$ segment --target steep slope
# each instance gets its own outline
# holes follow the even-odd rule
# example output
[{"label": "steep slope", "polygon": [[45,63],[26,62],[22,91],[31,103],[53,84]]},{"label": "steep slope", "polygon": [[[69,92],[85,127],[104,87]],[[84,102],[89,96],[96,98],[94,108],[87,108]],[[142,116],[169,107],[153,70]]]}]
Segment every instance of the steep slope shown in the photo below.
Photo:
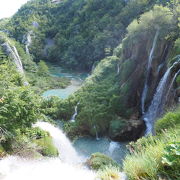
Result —
[{"label": "steep slope", "polygon": [[[174,62],[170,62],[171,58],[177,55],[180,51],[176,51],[177,41],[179,30],[176,18],[179,16],[175,16],[169,8],[160,6],[155,6],[152,10],[144,14],[140,17],[139,21],[135,20],[127,27],[128,33],[120,46],[114,51],[114,56],[108,57],[100,62],[95,69],[92,75],[88,79],[83,87],[76,95],[75,99],[80,102],[79,111],[77,118],[77,123],[80,129],[88,132],[93,135],[96,129],[101,134],[106,134],[109,130],[109,136],[116,140],[130,140],[138,138],[145,128],[143,121],[145,117],[142,117],[143,113],[142,108],[142,99],[144,92],[144,87],[147,86],[146,96],[144,99],[144,111],[146,112],[152,101],[159,84],[169,66]],[[174,83],[173,87],[170,85],[173,80],[178,74],[180,68],[178,63],[171,68],[171,69],[167,83],[164,87],[172,92],[170,100],[169,98],[164,102],[159,102],[162,100],[163,96],[158,101],[160,108],[155,118],[162,113],[164,103],[169,106],[173,101],[173,105],[177,101],[178,97],[177,90],[178,84]]]},{"label": "steep slope", "polygon": [[[99,61],[107,55],[112,55],[113,50],[121,41],[124,37],[126,32],[126,28],[133,19],[138,18],[140,14],[150,9],[154,4],[160,2],[156,0],[141,0],[125,1],[119,0],[115,1],[111,0],[86,0],[64,0],[54,4],[52,0],[33,0],[35,1],[30,1],[21,8],[10,21],[6,27],[10,35],[14,37],[19,41],[25,43],[27,35],[31,33],[32,42],[29,48],[35,59],[37,62],[41,59],[45,59],[52,62],[53,61],[61,63],[61,65],[74,69],[91,70],[94,62]],[[48,40],[52,42],[49,46]],[[160,1],[162,4],[164,1]]]}]

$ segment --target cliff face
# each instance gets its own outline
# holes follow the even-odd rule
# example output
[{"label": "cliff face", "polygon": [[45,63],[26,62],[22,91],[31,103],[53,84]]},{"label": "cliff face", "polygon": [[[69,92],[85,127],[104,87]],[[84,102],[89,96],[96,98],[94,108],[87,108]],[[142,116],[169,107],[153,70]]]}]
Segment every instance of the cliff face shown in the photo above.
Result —
[{"label": "cliff face", "polygon": [[[148,113],[148,116],[151,122],[148,121],[152,126],[155,120],[163,111],[165,103],[168,106],[177,102],[177,91],[173,91],[177,88],[177,83],[171,83],[179,71],[179,67],[174,66],[170,69],[169,67],[173,64],[171,61],[174,44],[176,24],[174,24],[173,17],[169,9],[159,6],[155,6],[153,10],[144,14],[140,19],[140,23],[136,20],[131,23],[127,28],[128,32],[125,38],[119,46],[114,51],[114,56],[111,56],[100,62],[94,70],[92,75],[88,79],[81,90],[82,91],[77,92],[75,99],[80,101],[80,106],[79,113],[77,117],[77,121],[82,129],[86,128],[86,133],[95,134],[93,126],[96,126],[96,131],[100,134],[108,134],[113,140],[135,140],[143,134],[147,126],[147,122],[144,115],[148,112],[153,100],[156,106],[158,111],[153,114]],[[162,100],[167,94],[169,90],[169,95],[167,99]],[[155,95],[158,96],[157,103],[154,99]],[[92,112],[86,110],[94,108]],[[89,104],[94,104],[91,108]],[[160,92],[156,92],[160,89]]]},{"label": "cliff face", "polygon": [[129,90],[125,92],[126,100],[126,108],[132,108],[135,110],[136,118],[140,117],[142,113],[141,108],[141,101],[143,90],[145,83],[147,77],[147,93],[145,101],[145,110],[146,110],[151,101],[156,90],[156,88],[162,76],[165,72],[167,67],[167,62],[169,53],[172,46],[172,42],[163,40],[159,36],[155,45],[155,49],[152,54],[152,62],[150,66],[149,74],[147,75],[148,60],[152,49],[153,44],[153,40],[156,32],[150,34],[147,32],[141,34],[138,38],[134,40],[130,39],[125,39],[126,48],[122,52],[122,60],[119,77],[120,81],[120,89],[122,93],[124,93],[124,89],[127,85]]}]

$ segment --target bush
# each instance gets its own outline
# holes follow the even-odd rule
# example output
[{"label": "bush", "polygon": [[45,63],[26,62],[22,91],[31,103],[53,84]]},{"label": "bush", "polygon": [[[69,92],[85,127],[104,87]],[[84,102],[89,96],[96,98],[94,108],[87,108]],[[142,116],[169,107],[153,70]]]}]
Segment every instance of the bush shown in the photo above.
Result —
[{"label": "bush", "polygon": [[176,111],[178,112],[169,112],[162,118],[156,121],[155,128],[155,130],[158,132],[162,132],[160,131],[165,130],[173,127],[178,125],[179,123],[180,125],[180,112]]},{"label": "bush", "polygon": [[169,178],[169,177],[173,177],[174,179],[178,179],[178,178],[180,174],[179,169],[180,171],[180,142],[171,142],[173,143],[169,143],[164,149],[164,151],[162,159],[162,163],[164,167],[163,166],[164,171],[163,169],[163,175],[164,175]]},{"label": "bush", "polygon": [[[146,179],[153,180],[157,180],[159,175],[161,176],[164,174],[168,173],[167,168],[166,170],[164,163],[163,165],[162,160],[166,148],[166,144],[170,142],[174,142],[178,141],[180,137],[179,131],[178,127],[177,129],[168,129],[168,131],[164,132],[157,137],[151,137],[141,139],[136,143],[135,144],[131,144],[131,154],[126,156],[126,157],[123,163],[123,168],[124,172],[128,175],[129,179],[134,180]],[[173,179],[174,176],[178,176],[179,171],[175,172],[174,170],[174,175],[169,175],[169,177]]]},{"label": "bush", "polygon": [[119,168],[119,165],[113,160],[109,157],[103,154],[98,152],[99,153],[96,153],[92,154],[90,158],[87,162],[88,166],[92,169],[97,170],[103,169],[107,166],[111,166],[114,167]]},{"label": "bush", "polygon": [[106,167],[102,170],[98,171],[97,175],[98,173],[97,178],[99,178],[101,180],[120,180],[121,178],[119,170],[119,168],[111,166],[107,167]]}]

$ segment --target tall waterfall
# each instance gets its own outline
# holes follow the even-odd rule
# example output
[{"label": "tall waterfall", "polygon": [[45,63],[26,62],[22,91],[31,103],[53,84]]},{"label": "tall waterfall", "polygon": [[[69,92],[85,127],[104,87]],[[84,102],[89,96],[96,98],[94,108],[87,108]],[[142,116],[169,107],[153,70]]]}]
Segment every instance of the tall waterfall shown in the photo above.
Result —
[{"label": "tall waterfall", "polygon": [[30,46],[32,42],[31,35],[32,34],[28,33],[26,39],[26,45],[25,46],[27,55],[28,54],[30,54],[29,50],[29,46]]},{"label": "tall waterfall", "polygon": [[145,134],[147,135],[149,134],[153,134],[154,129],[154,122],[158,116],[162,111],[165,99],[164,96],[166,92],[167,86],[167,84],[171,70],[173,66],[171,66],[165,73],[161,80],[160,81],[155,93],[152,101],[150,107],[149,105],[148,111],[144,114],[143,118],[146,124],[146,130]]},{"label": "tall waterfall", "polygon": [[8,55],[9,54],[10,55],[16,65],[18,71],[22,74],[24,74],[24,72],[21,60],[17,51],[16,47],[14,46],[11,47],[9,43],[7,42],[6,42],[3,44],[2,45],[5,49]]},{"label": "tall waterfall", "polygon": [[[6,42],[3,44],[2,45],[4,48],[7,54],[10,55],[10,56],[14,62],[17,68],[17,71],[22,75],[23,75],[24,78],[25,76],[24,75],[24,71],[21,59],[15,46],[12,46],[12,48],[8,42]],[[29,84],[25,79],[25,78],[24,79],[24,85],[28,85]]]},{"label": "tall waterfall", "polygon": [[55,145],[59,151],[59,155],[60,154],[58,158],[46,158],[38,160],[32,160],[24,159],[17,157],[12,157],[14,156],[7,157],[0,161],[0,179],[3,180],[10,180],[14,179],[23,180],[35,180],[39,179],[48,180],[52,179],[55,180],[94,180],[95,178],[95,174],[91,171],[86,169],[79,165],[78,164],[79,160],[81,159],[77,154],[70,142],[67,138],[62,132],[61,130],[46,122],[39,122],[34,126],[37,126],[44,130],[48,131],[53,139],[53,141]]},{"label": "tall waterfall", "polygon": [[144,87],[141,98],[141,110],[143,115],[145,112],[145,103],[147,95],[148,87],[148,81],[150,74],[152,63],[154,52],[157,42],[157,41],[159,34],[159,30],[157,30],[154,38],[153,43],[149,56],[148,61],[147,72],[145,82]]}]

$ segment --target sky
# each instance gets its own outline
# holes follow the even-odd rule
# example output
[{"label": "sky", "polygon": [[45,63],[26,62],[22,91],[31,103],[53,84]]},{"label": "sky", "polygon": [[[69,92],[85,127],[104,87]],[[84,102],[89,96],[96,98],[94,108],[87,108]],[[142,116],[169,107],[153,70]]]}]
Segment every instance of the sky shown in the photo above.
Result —
[{"label": "sky", "polygon": [[0,19],[3,18],[10,17],[16,12],[17,12],[18,9],[29,0],[0,0]]}]

